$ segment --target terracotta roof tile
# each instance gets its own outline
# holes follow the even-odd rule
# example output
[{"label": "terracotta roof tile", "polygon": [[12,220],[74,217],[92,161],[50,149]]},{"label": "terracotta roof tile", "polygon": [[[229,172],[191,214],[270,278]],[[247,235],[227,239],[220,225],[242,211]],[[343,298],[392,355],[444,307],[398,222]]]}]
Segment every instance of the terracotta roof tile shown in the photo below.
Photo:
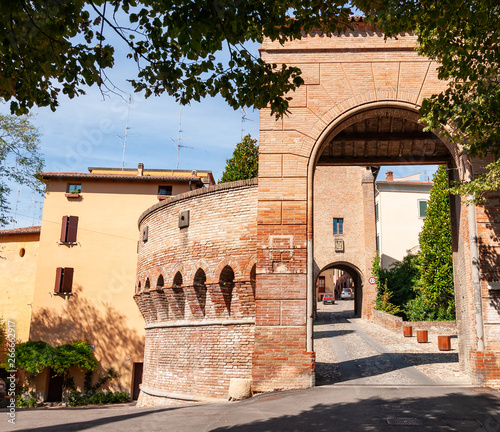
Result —
[{"label": "terracotta roof tile", "polygon": [[60,180],[64,179],[107,180],[122,180],[144,182],[159,182],[157,181],[165,182],[169,181],[180,182],[190,182],[188,181],[203,183],[199,177],[195,176],[162,176],[146,175],[140,176],[136,174],[135,175],[121,174],[99,174],[75,172],[43,172],[38,175],[43,179],[47,180],[52,179]]},{"label": "terracotta roof tile", "polygon": [[32,226],[30,227],[17,228],[2,230],[0,230],[0,236],[8,235],[25,234],[33,234],[40,233],[41,227],[39,226]]}]

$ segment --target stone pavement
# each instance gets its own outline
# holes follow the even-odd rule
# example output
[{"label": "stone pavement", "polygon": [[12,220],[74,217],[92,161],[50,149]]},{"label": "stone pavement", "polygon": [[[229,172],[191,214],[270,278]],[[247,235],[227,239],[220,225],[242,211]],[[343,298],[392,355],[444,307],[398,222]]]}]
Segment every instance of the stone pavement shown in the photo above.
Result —
[{"label": "stone pavement", "polygon": [[346,301],[330,306],[319,305],[319,317],[315,326],[315,347],[317,355],[317,386],[311,389],[279,392],[257,395],[246,401],[209,404],[172,402],[168,407],[138,408],[131,404],[119,406],[16,410],[16,426],[7,423],[8,412],[0,409],[0,431],[41,432],[100,431],[167,432],[309,432],[405,431],[412,432],[500,432],[500,391],[491,389],[473,388],[458,368],[455,339],[455,351],[444,353],[438,351],[435,343],[418,344],[414,338],[409,339],[362,320],[352,318],[352,302]]},{"label": "stone pavement", "polygon": [[452,352],[440,352],[437,347],[437,335],[429,335],[429,343],[417,343],[415,337],[408,338],[375,324],[352,318],[353,301],[337,301],[335,305],[318,304],[318,318],[315,324],[316,379],[317,385],[340,383],[360,384],[409,385],[423,384],[428,385],[443,384],[470,385],[469,377],[461,371],[458,364],[457,339],[452,339]]},{"label": "stone pavement", "polygon": [[15,427],[7,424],[7,413],[0,409],[0,431],[37,432],[69,432],[73,431],[110,432],[248,432],[256,431],[269,432],[356,432],[360,431],[393,432],[407,431],[412,432],[498,432],[500,428],[500,396],[498,391],[485,392],[470,388],[435,386],[361,386],[331,385],[296,391],[287,391],[260,395],[240,402],[226,402],[215,404],[197,404],[159,408],[139,408],[132,406],[124,406],[22,410],[18,410]]}]

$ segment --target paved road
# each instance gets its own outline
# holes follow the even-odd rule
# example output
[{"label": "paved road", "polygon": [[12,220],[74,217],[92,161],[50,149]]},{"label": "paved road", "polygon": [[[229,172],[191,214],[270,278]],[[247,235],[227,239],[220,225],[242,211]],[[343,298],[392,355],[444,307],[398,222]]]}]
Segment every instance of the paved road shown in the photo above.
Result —
[{"label": "paved road", "polygon": [[17,410],[16,426],[7,423],[8,413],[0,409],[0,431],[43,432],[95,431],[172,432],[244,432],[248,431],[285,432],[331,431],[336,432],[378,431],[485,432],[500,432],[500,391],[493,390],[440,385],[388,350],[362,329],[360,323],[350,319],[351,302],[343,302],[334,306],[323,309],[315,329],[315,343],[318,356],[318,377],[322,385],[311,389],[258,395],[246,401],[214,404],[185,404],[160,408],[140,408],[130,405],[109,407],[51,408],[32,410]]},{"label": "paved road", "polygon": [[260,395],[245,401],[228,403],[187,405],[175,407],[148,409],[130,406],[99,408],[70,408],[25,410],[17,413],[17,425],[11,428],[7,421],[7,413],[0,412],[0,431],[13,430],[25,432],[113,431],[150,432],[250,432],[254,431],[285,432],[291,431],[304,432],[311,431],[356,432],[361,431],[458,432],[500,432],[500,396],[498,392],[479,392],[469,388],[430,386],[344,386],[332,385],[303,390]]},{"label": "paved road", "polygon": [[347,383],[351,384],[420,385],[432,385],[436,383],[433,379],[424,374],[397,355],[392,353],[385,347],[367,334],[351,319],[353,314],[353,301],[338,301],[334,306],[318,304],[318,318],[315,325],[315,349],[317,353],[317,384]]}]

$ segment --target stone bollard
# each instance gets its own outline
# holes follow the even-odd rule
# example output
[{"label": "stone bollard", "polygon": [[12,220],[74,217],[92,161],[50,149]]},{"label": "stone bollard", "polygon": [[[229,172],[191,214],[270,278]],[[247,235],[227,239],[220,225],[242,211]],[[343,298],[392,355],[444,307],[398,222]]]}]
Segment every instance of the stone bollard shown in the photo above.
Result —
[{"label": "stone bollard", "polygon": [[228,396],[228,401],[235,401],[244,399],[252,397],[251,384],[251,379],[231,378],[229,387]]},{"label": "stone bollard", "polygon": [[426,330],[417,330],[417,342],[420,343],[427,343],[428,341],[428,331]]},{"label": "stone bollard", "polygon": [[410,326],[403,326],[403,329],[404,337],[412,337],[412,327]]}]

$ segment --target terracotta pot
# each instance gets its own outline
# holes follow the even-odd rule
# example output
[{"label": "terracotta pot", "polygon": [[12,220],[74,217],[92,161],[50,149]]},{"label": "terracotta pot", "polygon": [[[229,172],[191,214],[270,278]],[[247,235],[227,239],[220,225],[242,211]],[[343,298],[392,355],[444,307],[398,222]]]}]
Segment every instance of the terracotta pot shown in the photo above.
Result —
[{"label": "terracotta pot", "polygon": [[428,331],[426,330],[417,330],[417,342],[420,343],[427,343],[428,341]]},{"label": "terracotta pot", "polygon": [[451,349],[451,336],[438,336],[438,347],[440,351],[450,351]]},{"label": "terracotta pot", "polygon": [[403,329],[404,337],[412,337],[412,327],[410,326],[403,326]]}]

